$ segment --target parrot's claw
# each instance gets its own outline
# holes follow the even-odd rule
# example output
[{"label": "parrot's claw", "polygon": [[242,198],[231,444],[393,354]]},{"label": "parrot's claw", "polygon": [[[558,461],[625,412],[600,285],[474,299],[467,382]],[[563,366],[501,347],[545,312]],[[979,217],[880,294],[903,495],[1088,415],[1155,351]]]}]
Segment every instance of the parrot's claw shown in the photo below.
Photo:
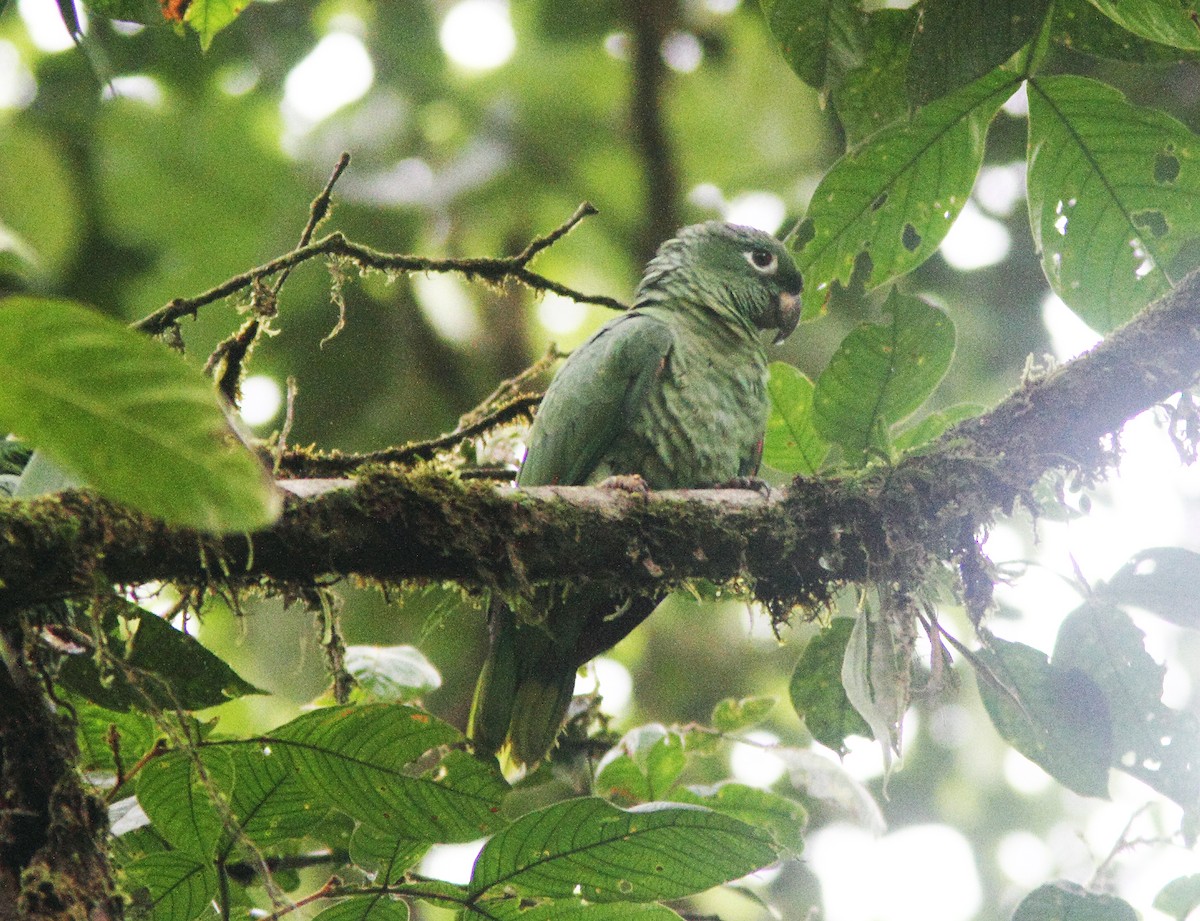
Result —
[{"label": "parrot's claw", "polygon": [[638,474],[620,474],[607,477],[598,484],[599,488],[620,490],[633,493],[646,494],[651,490],[644,478]]},{"label": "parrot's claw", "polygon": [[764,480],[757,477],[737,476],[724,483],[719,484],[718,488],[751,490],[757,492],[765,498],[770,498],[772,494],[772,486]]}]

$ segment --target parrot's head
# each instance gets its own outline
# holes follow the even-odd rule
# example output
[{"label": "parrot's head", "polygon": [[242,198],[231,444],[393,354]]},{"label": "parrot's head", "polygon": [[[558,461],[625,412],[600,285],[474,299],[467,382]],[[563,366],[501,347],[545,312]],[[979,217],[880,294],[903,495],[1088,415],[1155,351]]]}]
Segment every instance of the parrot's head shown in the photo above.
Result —
[{"label": "parrot's head", "polygon": [[782,342],[797,326],[801,313],[802,278],[789,251],[780,240],[762,231],[747,226],[712,221],[685,227],[674,238],[663,243],[648,267],[636,294],[639,302],[651,289],[670,294],[686,293],[697,296],[706,306],[737,326],[776,331],[775,343]]}]

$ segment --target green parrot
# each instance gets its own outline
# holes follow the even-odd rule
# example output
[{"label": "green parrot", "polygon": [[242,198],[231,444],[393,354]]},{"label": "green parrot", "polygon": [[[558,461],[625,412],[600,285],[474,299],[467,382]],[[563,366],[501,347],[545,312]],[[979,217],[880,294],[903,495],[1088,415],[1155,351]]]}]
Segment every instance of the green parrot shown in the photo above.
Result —
[{"label": "green parrot", "polygon": [[[712,487],[757,473],[768,410],[767,367],[761,332],[774,329],[779,343],[795,329],[800,315],[801,275],[783,243],[756,229],[714,221],[686,227],[659,248],[637,288],[634,307],[606,324],[567,359],[550,385],[534,421],[518,485],[596,485],[613,476],[639,475],[650,489]],[[504,604],[494,602],[489,612],[490,644],[474,697],[468,734],[479,749],[497,753],[508,743],[510,759],[519,764],[536,764],[549,753],[566,717],[579,667],[623,638],[652,612],[660,597],[617,597],[603,584],[586,582],[540,587],[521,617]]]}]

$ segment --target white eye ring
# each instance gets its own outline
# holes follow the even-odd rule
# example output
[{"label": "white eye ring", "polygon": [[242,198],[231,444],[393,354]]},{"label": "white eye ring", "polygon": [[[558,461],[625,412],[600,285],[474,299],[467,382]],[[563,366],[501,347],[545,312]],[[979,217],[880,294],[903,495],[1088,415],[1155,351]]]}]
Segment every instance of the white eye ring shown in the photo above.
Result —
[{"label": "white eye ring", "polygon": [[772,274],[777,270],[778,264],[778,260],[776,254],[770,252],[762,249],[753,249],[743,253],[743,255],[751,266],[757,271],[764,274]]}]

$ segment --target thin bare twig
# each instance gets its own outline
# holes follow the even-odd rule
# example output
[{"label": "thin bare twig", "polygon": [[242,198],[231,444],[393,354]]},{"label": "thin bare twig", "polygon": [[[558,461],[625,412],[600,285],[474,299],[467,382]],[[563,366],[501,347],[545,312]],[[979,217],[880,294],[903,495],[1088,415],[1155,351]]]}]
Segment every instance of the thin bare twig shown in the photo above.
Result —
[{"label": "thin bare twig", "polygon": [[175,298],[163,307],[133,324],[133,328],[154,335],[164,333],[185,317],[194,316],[200,308],[249,287],[257,280],[272,276],[311,259],[323,256],[343,257],[363,269],[372,269],[388,273],[457,273],[489,283],[499,284],[511,279],[539,291],[556,293],[581,303],[595,304],[618,310],[628,310],[627,305],[611,297],[584,294],[527,269],[527,262],[549,243],[540,242],[550,238],[555,241],[588,214],[595,213],[594,207],[584,202],[564,226],[531,243],[519,256],[495,258],[449,258],[441,259],[382,252],[349,240],[342,232],[337,231],[231,278],[193,298]]}]

